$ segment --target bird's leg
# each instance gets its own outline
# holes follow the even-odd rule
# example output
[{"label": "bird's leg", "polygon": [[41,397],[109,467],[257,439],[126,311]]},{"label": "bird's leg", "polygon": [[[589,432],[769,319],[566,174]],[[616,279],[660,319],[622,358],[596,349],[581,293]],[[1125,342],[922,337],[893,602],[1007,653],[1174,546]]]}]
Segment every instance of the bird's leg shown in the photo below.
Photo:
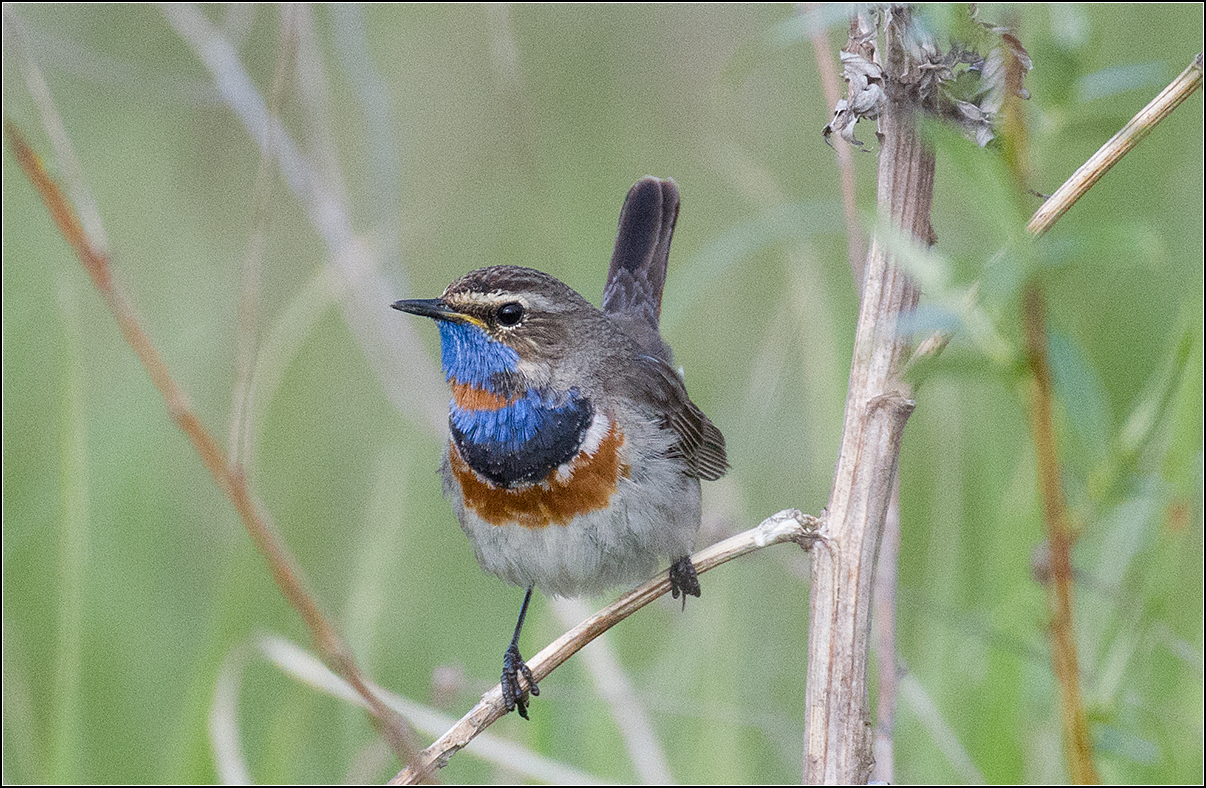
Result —
[{"label": "bird's leg", "polygon": [[701,590],[698,580],[696,570],[689,556],[685,555],[671,563],[669,571],[669,579],[673,598],[678,598],[681,594],[683,599],[682,606],[685,611],[686,595],[701,597]]},{"label": "bird's leg", "polygon": [[511,643],[505,653],[501,683],[504,701],[508,712],[517,708],[520,716],[528,720],[527,708],[528,692],[521,688],[518,676],[522,673],[532,696],[539,696],[539,690],[531,671],[519,653],[518,644],[521,631],[534,587],[528,586]]}]

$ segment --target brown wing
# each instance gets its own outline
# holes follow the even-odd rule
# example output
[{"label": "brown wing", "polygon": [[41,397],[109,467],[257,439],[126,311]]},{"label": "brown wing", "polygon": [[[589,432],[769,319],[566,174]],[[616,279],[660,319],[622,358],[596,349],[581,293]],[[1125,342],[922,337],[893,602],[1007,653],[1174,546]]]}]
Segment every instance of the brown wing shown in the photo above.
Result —
[{"label": "brown wing", "polygon": [[725,474],[728,468],[724,438],[720,431],[698,407],[690,401],[682,381],[670,366],[660,359],[644,355],[637,358],[638,379],[634,382],[644,389],[650,401],[655,402],[659,412],[668,413],[665,423],[677,438],[671,449],[671,455],[680,457],[685,461],[689,475],[705,480],[717,480]]}]

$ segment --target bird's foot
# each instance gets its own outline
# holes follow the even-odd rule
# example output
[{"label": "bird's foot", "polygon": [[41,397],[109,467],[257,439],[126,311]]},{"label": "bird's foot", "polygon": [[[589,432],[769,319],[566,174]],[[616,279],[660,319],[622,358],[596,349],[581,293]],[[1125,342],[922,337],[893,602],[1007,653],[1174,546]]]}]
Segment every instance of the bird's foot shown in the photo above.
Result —
[{"label": "bird's foot", "polygon": [[[517,708],[520,716],[528,720],[527,707],[529,690],[532,696],[539,696],[539,690],[531,671],[521,656],[517,646],[512,644],[504,654],[504,662],[501,683],[504,702],[508,712]],[[527,685],[528,691],[522,688],[518,680],[521,673]]]},{"label": "bird's foot", "polygon": [[684,610],[687,595],[701,597],[701,590],[696,570],[689,556],[683,556],[672,563],[669,570],[669,575],[672,597],[677,599],[681,593],[683,600],[682,604]]}]

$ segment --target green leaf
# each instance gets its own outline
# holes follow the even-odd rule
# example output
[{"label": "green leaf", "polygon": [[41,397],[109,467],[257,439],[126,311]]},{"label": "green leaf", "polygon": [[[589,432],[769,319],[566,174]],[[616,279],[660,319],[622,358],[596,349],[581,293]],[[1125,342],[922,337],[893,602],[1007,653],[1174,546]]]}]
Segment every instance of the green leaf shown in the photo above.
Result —
[{"label": "green leaf", "polygon": [[1066,417],[1066,439],[1061,449],[1061,456],[1069,461],[1080,460],[1076,464],[1086,471],[1104,461],[1107,456],[1112,420],[1102,379],[1083,349],[1073,337],[1052,330],[1048,343],[1049,361],[1057,397]]}]

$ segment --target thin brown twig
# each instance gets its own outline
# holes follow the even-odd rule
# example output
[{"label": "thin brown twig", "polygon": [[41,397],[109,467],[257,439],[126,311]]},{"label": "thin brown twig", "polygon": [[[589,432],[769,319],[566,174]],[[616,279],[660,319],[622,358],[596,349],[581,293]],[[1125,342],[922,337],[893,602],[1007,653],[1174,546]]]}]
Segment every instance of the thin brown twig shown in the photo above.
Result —
[{"label": "thin brown twig", "polygon": [[[1080,668],[1073,630],[1073,577],[1071,561],[1072,535],[1061,483],[1061,474],[1052,415],[1054,394],[1047,356],[1047,337],[1045,297],[1041,281],[1035,276],[1023,289],[1021,316],[1026,357],[1031,377],[1030,419],[1037,460],[1038,481],[1051,556],[1052,578],[1051,610],[1052,672],[1059,686],[1063,741],[1070,779],[1075,784],[1098,783],[1098,779],[1080,685]],[[1003,119],[1005,163],[1012,176],[1016,194],[1020,197],[1028,191],[1028,129],[1022,117],[1021,98],[1024,69],[1017,56],[1008,56],[1005,65],[1007,95],[1002,114]]]},{"label": "thin brown twig", "polygon": [[97,249],[104,251],[108,246],[106,233],[94,198],[83,176],[83,170],[66,130],[64,122],[56,106],[41,68],[32,54],[28,31],[14,4],[3,4],[4,49],[14,52],[25,82],[26,90],[36,106],[41,124],[54,149],[62,177],[80,220]]},{"label": "thin brown twig", "polygon": [[[537,684],[588,643],[670,590],[668,575],[663,573],[620,597],[616,602],[597,612],[557,639],[527,662]],[[771,516],[755,527],[702,550],[690,557],[698,573],[704,573],[726,562],[760,549],[785,542],[794,542],[806,548],[823,539],[817,532],[821,521],[792,508]],[[506,713],[500,685],[494,685],[466,715],[419,756],[420,766],[430,770],[443,767],[451,756],[464,747],[475,737]],[[413,784],[418,774],[409,766],[393,778],[389,784]]]},{"label": "thin brown twig", "polygon": [[1040,491],[1050,550],[1053,605],[1053,617],[1050,627],[1053,646],[1053,668],[1061,693],[1061,719],[1071,782],[1078,784],[1096,784],[1099,780],[1093,761],[1086,714],[1080,689],[1079,666],[1072,619],[1073,574],[1071,562],[1072,532],[1060,482],[1060,471],[1052,413],[1054,396],[1047,354],[1047,336],[1044,293],[1039,285],[1031,282],[1024,291],[1022,318],[1028,365],[1032,377],[1031,424],[1036,453]]},{"label": "thin brown twig", "polygon": [[[865,234],[858,220],[855,190],[856,180],[851,145],[839,135],[833,135],[829,141],[835,151],[839,172],[848,250],[848,255],[857,294],[862,295],[866,250]],[[818,25],[813,30],[811,38],[821,84],[830,113],[842,97],[841,80],[834,65],[831,49],[824,29]],[[813,2],[797,3],[798,12],[806,14],[820,8],[822,4]]]},{"label": "thin brown twig", "polygon": [[95,246],[56,181],[47,172],[41,160],[11,120],[5,119],[5,134],[21,168],[36,189],[64,239],[68,241],[112,313],[123,336],[140,361],[165,402],[169,415],[190,441],[221,490],[231,499],[250,537],[263,556],[280,591],[304,619],[318,650],[334,671],[347,680],[365,700],[388,743],[402,762],[412,763],[421,778],[429,776],[425,767],[415,758],[417,737],[403,719],[380,701],[367,686],[352,655],[305,588],[299,568],[288,549],[275,536],[269,518],[253,496],[240,466],[226,463],[224,452],[193,410],[189,400],[154,347],[131,306],[114,281],[109,257]]},{"label": "thin brown twig", "polygon": [[[1062,733],[1069,776],[1074,784],[1098,783],[1098,779],[1080,685],[1080,668],[1073,628],[1073,575],[1071,557],[1073,538],[1062,488],[1058,451],[1053,420],[1054,400],[1051,372],[1047,356],[1047,332],[1045,296],[1041,279],[1033,276],[1023,289],[1021,316],[1025,354],[1031,376],[1030,419],[1037,460],[1038,482],[1051,559],[1050,625],[1052,672],[1060,688],[1059,699]],[[1017,56],[1008,56],[1004,66],[1007,95],[1002,112],[1004,136],[1004,161],[1014,183],[1015,194],[1020,198],[1028,192],[1028,129],[1022,117],[1021,98],[1024,69]]]},{"label": "thin brown twig", "polygon": [[[1030,419],[1051,563],[1051,627],[1053,672],[1060,687],[1061,720],[1070,780],[1078,784],[1099,783],[1080,684],[1080,669],[1073,628],[1073,600],[1074,578],[1070,553],[1075,538],[1063,493],[1057,443],[1053,421],[1054,395],[1047,353],[1048,338],[1045,297],[1041,284],[1034,280],[1024,288],[1021,315],[1028,368],[1031,375]],[[1025,229],[1034,237],[1041,236],[1117,163],[1202,84],[1202,53],[1197,54],[1189,66],[1079,168],[1036,212]],[[1023,188],[1019,169],[1022,157],[1020,152],[1012,163],[1019,188]]]}]

